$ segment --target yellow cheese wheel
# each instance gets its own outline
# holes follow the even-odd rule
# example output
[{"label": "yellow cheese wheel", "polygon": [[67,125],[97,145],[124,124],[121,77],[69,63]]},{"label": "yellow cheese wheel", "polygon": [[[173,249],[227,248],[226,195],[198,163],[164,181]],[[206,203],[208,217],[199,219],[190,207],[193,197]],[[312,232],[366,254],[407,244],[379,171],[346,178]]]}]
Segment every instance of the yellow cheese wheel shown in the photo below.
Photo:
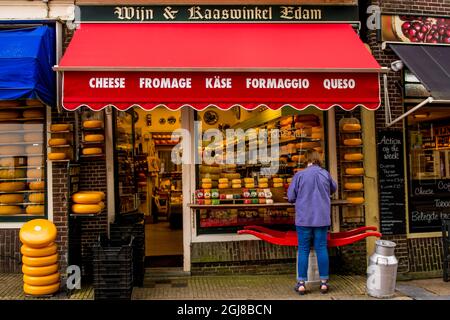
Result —
[{"label": "yellow cheese wheel", "polygon": [[245,188],[254,188],[255,186],[255,184],[253,183],[246,183],[245,186]]},{"label": "yellow cheese wheel", "polygon": [[43,146],[41,145],[31,145],[26,147],[25,152],[28,154],[42,154],[43,152]]},{"label": "yellow cheese wheel", "polygon": [[21,130],[23,129],[22,124],[18,123],[0,123],[0,132],[3,131],[16,131]]},{"label": "yellow cheese wheel", "polygon": [[232,179],[231,183],[234,184],[241,184],[242,180],[241,182],[241,179]]},{"label": "yellow cheese wheel", "polygon": [[212,183],[212,179],[208,178],[202,178],[201,182],[202,180],[202,183]]},{"label": "yellow cheese wheel", "polygon": [[24,283],[23,288],[25,294],[36,296],[47,295],[52,294],[58,292],[58,291],[60,287],[60,283],[59,282],[51,285],[39,286],[34,286]]},{"label": "yellow cheese wheel", "polygon": [[[23,135],[20,134],[0,134],[0,143],[12,143],[23,142],[24,140],[24,139]],[[4,130],[1,126],[0,125],[0,130]],[[1,133],[1,131],[0,132]]]},{"label": "yellow cheese wheel", "polygon": [[62,160],[66,159],[66,153],[64,152],[52,152],[48,154],[48,159],[51,160]]},{"label": "yellow cheese wheel", "polygon": [[344,124],[342,128],[343,131],[351,132],[352,131],[360,131],[361,129],[361,125],[359,124]]},{"label": "yellow cheese wheel", "polygon": [[1,194],[0,197],[0,203],[7,204],[19,203],[23,203],[24,201],[24,196],[21,194]]},{"label": "yellow cheese wheel", "polygon": [[45,201],[45,194],[43,193],[30,193],[28,197],[29,202],[36,203],[44,203]]},{"label": "yellow cheese wheel", "polygon": [[53,124],[50,126],[50,130],[56,132],[64,131],[68,131],[70,128],[70,124]]},{"label": "yellow cheese wheel", "polygon": [[25,133],[23,137],[23,140],[26,142],[42,142],[43,140],[43,134],[41,133]]},{"label": "yellow cheese wheel", "polygon": [[26,187],[25,183],[21,182],[3,182],[1,183],[0,184],[0,192],[10,192],[21,191],[25,189]]},{"label": "yellow cheese wheel", "polygon": [[344,145],[349,146],[358,146],[362,144],[362,139],[357,138],[354,138],[350,139],[344,139]]},{"label": "yellow cheese wheel", "polygon": [[20,117],[20,113],[15,111],[11,111],[1,110],[0,113],[0,119],[4,120],[5,119],[16,119]]},{"label": "yellow cheese wheel", "polygon": [[86,128],[101,128],[103,123],[101,120],[87,120],[83,122],[83,127]]},{"label": "yellow cheese wheel", "polygon": [[19,232],[19,237],[21,242],[26,245],[33,248],[41,248],[49,246],[53,242],[56,240],[57,230],[54,224],[48,220],[44,219],[33,219],[24,224],[21,228]]},{"label": "yellow cheese wheel", "polygon": [[72,205],[72,212],[76,214],[98,214],[102,209],[100,205],[96,204],[76,204]]},{"label": "yellow cheese wheel", "polygon": [[41,267],[50,265],[54,264],[58,262],[58,254],[54,254],[49,256],[40,257],[36,257],[22,256],[22,263],[29,266],[36,267]]},{"label": "yellow cheese wheel", "polygon": [[212,183],[202,183],[202,188],[205,189],[211,189],[212,187]]},{"label": "yellow cheese wheel", "polygon": [[60,280],[60,275],[58,272],[50,275],[37,277],[33,276],[24,275],[23,278],[23,282],[26,284],[33,286],[46,286],[55,284],[59,282]]},{"label": "yellow cheese wheel", "polygon": [[287,178],[287,183],[291,183],[292,182],[292,178]]},{"label": "yellow cheese wheel", "polygon": [[240,179],[241,177],[242,176],[238,173],[221,173],[220,176],[224,178],[226,178],[230,180],[235,179]]},{"label": "yellow cheese wheel", "polygon": [[27,177],[30,178],[43,178],[44,176],[44,170],[40,169],[28,169],[27,172]]},{"label": "yellow cheese wheel", "polygon": [[268,183],[268,178],[259,178],[258,181],[260,183]]},{"label": "yellow cheese wheel", "polygon": [[258,187],[261,188],[268,188],[268,183],[259,183]]},{"label": "yellow cheese wheel", "polygon": [[219,183],[218,186],[219,189],[225,189],[229,187],[229,184],[227,183]]},{"label": "yellow cheese wheel", "polygon": [[33,157],[27,157],[27,162],[28,166],[42,166],[43,164],[43,157],[35,156],[31,156]]},{"label": "yellow cheese wheel", "polygon": [[58,263],[51,265],[43,267],[33,267],[22,264],[22,273],[29,276],[41,277],[53,274],[58,271]]},{"label": "yellow cheese wheel", "polygon": [[0,169],[0,179],[5,179],[24,178],[26,175],[26,171],[22,169]]},{"label": "yellow cheese wheel", "polygon": [[25,152],[25,150],[23,146],[0,146],[0,155],[10,155],[14,156],[23,155]]},{"label": "yellow cheese wheel", "polygon": [[87,194],[97,194],[101,196],[101,200],[104,200],[106,196],[104,192],[100,191],[96,191],[86,190],[88,191],[82,190],[84,191],[79,191],[78,194],[84,193]]},{"label": "yellow cheese wheel", "polygon": [[229,179],[227,178],[220,178],[218,181],[219,183],[224,184],[229,182]]},{"label": "yellow cheese wheel", "polygon": [[349,153],[344,155],[344,159],[348,161],[358,161],[363,159],[363,154],[359,153]]},{"label": "yellow cheese wheel", "polygon": [[102,199],[102,198],[101,194],[97,193],[86,193],[80,192],[82,193],[76,193],[72,195],[72,199],[75,203],[84,204],[98,204]]},{"label": "yellow cheese wheel", "polygon": [[34,181],[29,183],[29,189],[32,190],[44,190],[45,188],[45,182],[43,181]]},{"label": "yellow cheese wheel", "polygon": [[232,184],[232,188],[234,189],[238,189],[242,188],[242,185],[240,184]]},{"label": "yellow cheese wheel", "polygon": [[278,188],[283,187],[283,183],[274,183],[273,186],[274,188]]},{"label": "yellow cheese wheel", "polygon": [[82,152],[84,156],[85,155],[93,155],[100,154],[102,153],[102,149],[100,148],[83,148]]},{"label": "yellow cheese wheel", "polygon": [[363,197],[347,197],[346,200],[353,204],[363,204],[364,202],[365,201]]},{"label": "yellow cheese wheel", "polygon": [[345,171],[346,174],[349,175],[360,175],[364,174],[364,168],[346,168]]},{"label": "yellow cheese wheel", "polygon": [[24,118],[43,118],[44,116],[44,111],[39,109],[31,109],[29,110],[25,110],[22,115],[23,115]]},{"label": "yellow cheese wheel", "polygon": [[276,178],[276,177],[272,179],[273,183],[282,183],[283,181],[283,179],[281,178]]},{"label": "yellow cheese wheel", "polygon": [[221,172],[221,168],[220,167],[201,165],[200,168],[200,172],[202,173],[206,173],[219,174]]},{"label": "yellow cheese wheel", "polygon": [[283,126],[288,126],[292,124],[293,120],[293,118],[292,117],[288,117],[288,118],[283,119],[280,121],[280,125]]},{"label": "yellow cheese wheel", "polygon": [[303,155],[295,155],[291,157],[291,160],[294,162],[298,162],[303,161],[305,160],[305,156]]},{"label": "yellow cheese wheel", "polygon": [[26,213],[30,215],[44,215],[45,211],[45,206],[41,205],[28,205],[26,208]]},{"label": "yellow cheese wheel", "polygon": [[321,143],[319,142],[301,142],[296,144],[297,149],[312,149],[316,147],[320,147],[321,145]]},{"label": "yellow cheese wheel", "polygon": [[243,181],[244,179],[244,183],[248,184],[249,183],[254,183],[254,178],[244,178]]},{"label": "yellow cheese wheel", "polygon": [[322,139],[323,137],[323,136],[322,132],[318,132],[320,133],[312,133],[311,138],[314,139]]},{"label": "yellow cheese wheel", "polygon": [[84,138],[86,142],[100,142],[104,141],[104,135],[100,134],[90,134],[85,136]]},{"label": "yellow cheese wheel", "polygon": [[344,184],[344,188],[348,190],[359,190],[363,189],[363,183],[357,182],[348,182]]},{"label": "yellow cheese wheel", "polygon": [[57,245],[54,243],[52,243],[47,246],[42,248],[33,248],[26,245],[25,244],[21,246],[21,251],[22,255],[30,257],[44,257],[53,255],[58,252],[57,251]]},{"label": "yellow cheese wheel", "polygon": [[312,133],[321,133],[323,132],[323,128],[320,126],[313,126],[312,129]]},{"label": "yellow cheese wheel", "polygon": [[14,215],[23,214],[23,212],[22,207],[18,206],[7,205],[5,206],[0,206],[0,215]]},{"label": "yellow cheese wheel", "polygon": [[67,140],[63,138],[50,138],[48,142],[49,146],[56,146],[65,145],[67,144]]},{"label": "yellow cheese wheel", "polygon": [[105,207],[105,203],[102,201],[97,204],[101,207],[101,209],[102,211]]}]

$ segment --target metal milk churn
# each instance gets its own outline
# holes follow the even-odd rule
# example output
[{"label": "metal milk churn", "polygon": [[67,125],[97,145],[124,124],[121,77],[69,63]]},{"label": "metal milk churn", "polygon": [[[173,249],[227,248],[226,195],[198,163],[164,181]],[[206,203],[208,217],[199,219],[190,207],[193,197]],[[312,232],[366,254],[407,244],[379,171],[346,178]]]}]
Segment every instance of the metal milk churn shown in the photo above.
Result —
[{"label": "metal milk churn", "polygon": [[376,243],[375,253],[370,256],[367,272],[367,291],[368,295],[378,298],[389,298],[393,296],[395,292],[397,272],[398,265],[398,261],[394,254],[396,245],[393,241],[377,240]]}]

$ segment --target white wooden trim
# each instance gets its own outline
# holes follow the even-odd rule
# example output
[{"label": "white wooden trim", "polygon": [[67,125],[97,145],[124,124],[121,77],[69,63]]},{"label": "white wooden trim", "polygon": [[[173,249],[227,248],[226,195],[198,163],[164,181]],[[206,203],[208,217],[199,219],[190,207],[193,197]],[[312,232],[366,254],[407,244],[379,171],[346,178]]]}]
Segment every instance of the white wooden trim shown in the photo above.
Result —
[{"label": "white wooden trim", "polygon": [[19,229],[27,222],[3,222],[1,223],[0,224],[0,229]]},{"label": "white wooden trim", "polygon": [[115,199],[114,176],[114,149],[113,132],[114,128],[112,112],[111,108],[107,108],[105,111],[105,151],[106,159],[107,181],[107,199],[108,231],[108,235],[109,233],[110,223],[114,222],[115,218]]},{"label": "white wooden trim", "polygon": [[[327,138],[329,169],[329,171],[333,179],[337,182],[339,182],[338,175],[338,170],[337,166],[338,160],[337,161],[336,142],[337,137],[336,133],[335,112],[335,108],[333,108],[328,111],[327,125],[328,133]],[[340,230],[339,207],[334,207],[334,205],[331,209],[332,228],[332,232],[339,232]],[[333,197],[337,197],[339,191],[338,189]]]}]

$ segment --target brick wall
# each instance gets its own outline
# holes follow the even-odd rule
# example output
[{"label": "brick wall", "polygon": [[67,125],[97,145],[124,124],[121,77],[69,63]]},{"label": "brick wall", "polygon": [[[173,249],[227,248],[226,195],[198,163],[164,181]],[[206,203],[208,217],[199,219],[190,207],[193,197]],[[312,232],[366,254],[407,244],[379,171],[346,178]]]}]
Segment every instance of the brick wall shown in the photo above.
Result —
[{"label": "brick wall", "polygon": [[409,239],[407,243],[408,245],[410,265],[411,265],[410,270],[412,272],[430,272],[435,271],[442,270],[443,262],[442,257],[443,253],[442,242],[442,238],[439,237],[435,238],[429,238],[413,239]]},{"label": "brick wall", "polygon": [[19,229],[0,229],[0,273],[17,273],[21,272],[21,263],[20,248],[21,244],[19,240]]}]

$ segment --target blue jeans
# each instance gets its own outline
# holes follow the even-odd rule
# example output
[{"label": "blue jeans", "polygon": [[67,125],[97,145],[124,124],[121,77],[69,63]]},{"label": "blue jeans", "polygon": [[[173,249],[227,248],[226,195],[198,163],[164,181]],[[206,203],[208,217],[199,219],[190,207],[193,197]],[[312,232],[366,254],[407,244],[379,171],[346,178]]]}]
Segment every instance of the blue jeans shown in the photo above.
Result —
[{"label": "blue jeans", "polygon": [[296,226],[298,241],[297,271],[297,281],[307,281],[308,262],[311,245],[311,240],[313,240],[313,245],[316,253],[320,278],[322,280],[328,280],[329,276],[329,260],[327,246],[327,239],[328,227],[304,227]]}]

